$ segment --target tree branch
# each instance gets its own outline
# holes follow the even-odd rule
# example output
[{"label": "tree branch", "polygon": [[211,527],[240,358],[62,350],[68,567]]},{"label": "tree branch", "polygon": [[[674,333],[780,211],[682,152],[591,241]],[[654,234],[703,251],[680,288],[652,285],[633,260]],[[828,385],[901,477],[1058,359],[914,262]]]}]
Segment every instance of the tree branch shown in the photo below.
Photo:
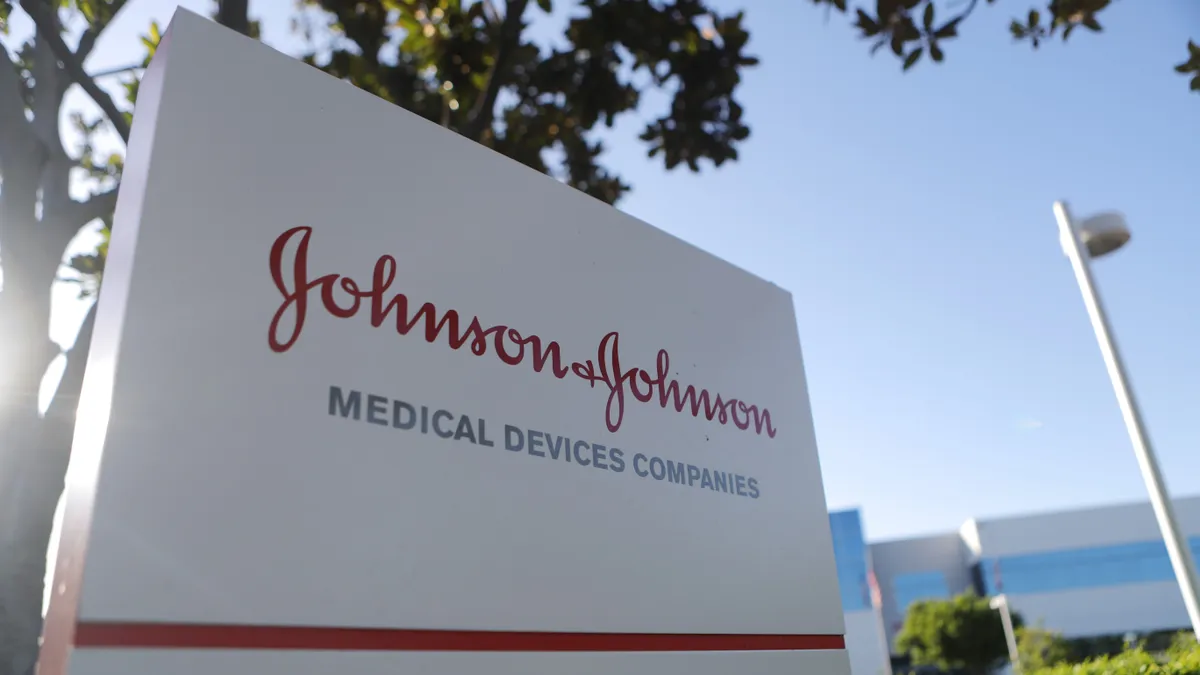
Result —
[{"label": "tree branch", "polygon": [[486,85],[461,132],[464,136],[478,141],[493,122],[496,102],[500,91],[505,83],[506,71],[513,53],[519,45],[523,27],[522,19],[529,0],[507,0],[505,16],[500,28],[498,45],[494,64],[488,76]]},{"label": "tree branch", "polygon": [[[57,388],[46,411],[45,417],[70,424],[72,430],[74,425],[73,417],[78,404],[86,363],[89,356],[97,306],[93,302],[79,329],[74,345],[66,354],[67,363]],[[65,441],[70,442],[69,434]]]},{"label": "tree branch", "polygon": [[102,218],[112,213],[115,208],[118,190],[116,186],[110,189],[93,195],[84,201],[71,201],[69,205],[62,213],[59,219],[63,221],[64,225],[76,231],[97,219]]},{"label": "tree branch", "polygon": [[46,39],[72,80],[82,88],[102,110],[122,140],[128,142],[130,127],[124,116],[112,99],[85,71],[82,60],[67,46],[58,30],[53,8],[49,7],[40,0],[21,0],[21,6],[36,24],[39,39]]},{"label": "tree branch", "polygon": [[248,13],[248,0],[218,0],[218,8],[216,18],[217,22],[246,36],[250,36],[250,23]]},{"label": "tree branch", "polygon": [[[93,50],[100,35],[107,27],[126,4],[126,0],[115,0],[110,6],[111,16],[106,20],[97,22],[89,26],[81,36],[75,51],[76,58],[81,64],[85,63]],[[68,77],[60,78],[60,99],[72,82],[68,73]],[[92,79],[96,79],[104,74],[91,75]]]},{"label": "tree branch", "polygon": [[487,17],[488,20],[495,23],[500,23],[501,19],[500,15],[495,6],[492,0],[484,0],[484,6]]},{"label": "tree branch", "polygon": [[98,79],[138,71],[144,70],[143,62],[109,69],[88,74],[93,79]]},{"label": "tree branch", "polygon": [[978,0],[969,0],[966,7],[953,18],[950,22],[960,22],[966,19],[976,8],[978,4]]},{"label": "tree branch", "polygon": [[[33,116],[32,127],[46,151],[47,160],[42,169],[41,185],[43,212],[52,204],[70,201],[70,171],[73,163],[63,145],[60,127],[60,107],[69,83],[68,75],[61,69],[52,47],[41,33],[35,36],[33,61],[33,76],[36,83],[32,99]],[[59,25],[55,15],[55,27]]]},{"label": "tree branch", "polygon": [[76,58],[82,63],[86,61],[94,47],[101,32],[107,24],[90,27],[82,34],[75,52]]},{"label": "tree branch", "polygon": [[10,168],[16,163],[26,161],[31,150],[39,144],[31,123],[26,117],[21,77],[6,48],[0,45],[0,170],[7,164]]},{"label": "tree branch", "polygon": [[[59,135],[59,105],[61,101],[57,95],[61,72],[58,66],[56,55],[48,41],[40,34],[35,37],[33,52],[33,75],[35,86],[32,104],[33,108],[33,126],[35,131],[52,158],[65,153]],[[54,24],[56,32],[60,26],[55,16]],[[60,87],[64,92],[66,87]]]}]

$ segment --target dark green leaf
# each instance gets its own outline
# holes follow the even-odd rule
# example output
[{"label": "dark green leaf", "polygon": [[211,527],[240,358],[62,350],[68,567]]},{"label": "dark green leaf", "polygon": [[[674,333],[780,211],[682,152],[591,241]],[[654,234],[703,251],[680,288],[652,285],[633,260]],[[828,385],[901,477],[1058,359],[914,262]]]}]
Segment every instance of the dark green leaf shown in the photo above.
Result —
[{"label": "dark green leaf", "polygon": [[944,58],[944,54],[938,43],[934,42],[929,43],[930,56],[934,62],[942,62]]},{"label": "dark green leaf", "polygon": [[863,35],[867,37],[880,33],[880,24],[875,23],[875,19],[872,19],[870,15],[862,10],[857,10],[858,18],[854,23],[859,29],[863,31]]},{"label": "dark green leaf", "polygon": [[1200,75],[1196,75],[1198,76],[1193,77],[1190,83],[1190,90],[1195,92],[1200,90]]},{"label": "dark green leaf", "polygon": [[1027,26],[1030,30],[1036,27],[1040,24],[1040,13],[1035,9],[1031,9],[1028,15]]},{"label": "dark green leaf", "polygon": [[943,39],[955,37],[957,36],[957,27],[962,18],[956,18],[948,22],[938,29],[934,34],[935,38]]},{"label": "dark green leaf", "polygon": [[904,42],[914,41],[921,38],[921,32],[909,17],[904,16],[898,25],[893,29],[901,38]]},{"label": "dark green leaf", "polygon": [[905,59],[903,65],[903,70],[907,71],[915,65],[923,53],[924,47],[918,47],[910,53]]},{"label": "dark green leaf", "polygon": [[1025,27],[1019,22],[1014,20],[1010,24],[1010,31],[1014,38],[1020,39],[1024,37],[1027,32]]},{"label": "dark green leaf", "polygon": [[923,15],[923,23],[926,31],[933,31],[934,13],[934,6],[932,2],[926,5]]},{"label": "dark green leaf", "polygon": [[1094,32],[1102,32],[1102,27],[1093,15],[1089,14],[1083,18],[1081,22],[1085,27]]},{"label": "dark green leaf", "polygon": [[874,36],[880,32],[880,28],[877,22],[872,19],[863,9],[857,9],[857,20],[855,24],[863,33],[867,37]]},{"label": "dark green leaf", "polygon": [[[525,35],[525,24],[503,33],[484,16],[484,3],[471,1],[401,2],[394,0],[303,0],[339,30],[332,53],[326,51],[327,36],[310,37],[310,60],[321,69],[440,125],[446,126],[540,172],[554,175],[587,194],[611,203],[629,188],[600,162],[602,149],[594,134],[637,108],[644,94],[655,92],[672,98],[659,118],[652,118],[639,135],[648,152],[669,168],[685,166],[695,170],[707,161],[716,166],[737,159],[737,147],[750,133],[736,96],[744,71],[757,62],[747,49],[749,38],[741,12],[721,14],[703,0],[576,1],[557,38]],[[536,0],[539,10],[563,9],[561,1]],[[844,7],[847,0],[821,0],[826,7]],[[556,48],[540,48],[537,42],[555,44]],[[630,70],[651,76],[631,78]]]}]

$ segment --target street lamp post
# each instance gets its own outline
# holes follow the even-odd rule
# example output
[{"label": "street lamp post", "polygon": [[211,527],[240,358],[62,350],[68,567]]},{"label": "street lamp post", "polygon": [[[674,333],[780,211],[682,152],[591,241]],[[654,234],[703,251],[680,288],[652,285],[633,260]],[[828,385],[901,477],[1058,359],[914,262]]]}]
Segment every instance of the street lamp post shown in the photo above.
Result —
[{"label": "street lamp post", "polygon": [[1191,552],[1178,524],[1138,406],[1128,381],[1128,377],[1099,294],[1095,287],[1090,267],[1090,260],[1114,252],[1130,240],[1130,234],[1122,215],[1112,212],[1100,214],[1084,220],[1077,228],[1065,203],[1055,202],[1054,211],[1059,227],[1062,247],[1071,263],[1094,329],[1150,498],[1194,632],[1200,637],[1200,584]]},{"label": "street lamp post", "polygon": [[992,598],[989,603],[991,608],[999,611],[1003,626],[1009,657],[1014,675],[1019,675],[1020,671],[1019,654],[1011,612],[1006,595],[1001,594]]}]

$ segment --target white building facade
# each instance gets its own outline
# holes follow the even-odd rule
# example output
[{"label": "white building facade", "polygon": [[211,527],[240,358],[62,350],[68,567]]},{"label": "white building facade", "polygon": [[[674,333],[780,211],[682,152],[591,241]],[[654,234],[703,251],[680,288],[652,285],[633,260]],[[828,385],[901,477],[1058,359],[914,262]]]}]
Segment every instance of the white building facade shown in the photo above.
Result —
[{"label": "white building facade", "polygon": [[[1157,632],[1188,628],[1188,617],[1154,516],[1148,502],[1003,518],[970,520],[955,533],[867,544],[858,509],[830,513],[847,627],[847,641],[854,675],[890,674],[895,639],[908,607],[917,600],[949,597],[970,589],[983,596],[1005,593],[1012,607],[1031,625],[1039,624],[1070,638]],[[1200,558],[1200,496],[1175,500],[1176,512],[1194,554]]]}]

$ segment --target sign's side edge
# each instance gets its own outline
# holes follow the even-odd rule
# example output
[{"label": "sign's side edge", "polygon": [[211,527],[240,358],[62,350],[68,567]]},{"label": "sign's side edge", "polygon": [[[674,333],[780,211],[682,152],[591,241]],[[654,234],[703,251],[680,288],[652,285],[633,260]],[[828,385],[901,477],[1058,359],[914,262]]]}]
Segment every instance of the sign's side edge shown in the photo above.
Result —
[{"label": "sign's side edge", "polygon": [[100,467],[109,418],[115,372],[142,212],[151,172],[150,168],[172,32],[169,25],[141,81],[136,117],[127,147],[126,163],[118,195],[102,293],[97,297],[91,342],[75,419],[75,427],[65,484],[63,513],[54,571],[37,670],[40,675],[66,675],[75,636],[87,550]]}]

